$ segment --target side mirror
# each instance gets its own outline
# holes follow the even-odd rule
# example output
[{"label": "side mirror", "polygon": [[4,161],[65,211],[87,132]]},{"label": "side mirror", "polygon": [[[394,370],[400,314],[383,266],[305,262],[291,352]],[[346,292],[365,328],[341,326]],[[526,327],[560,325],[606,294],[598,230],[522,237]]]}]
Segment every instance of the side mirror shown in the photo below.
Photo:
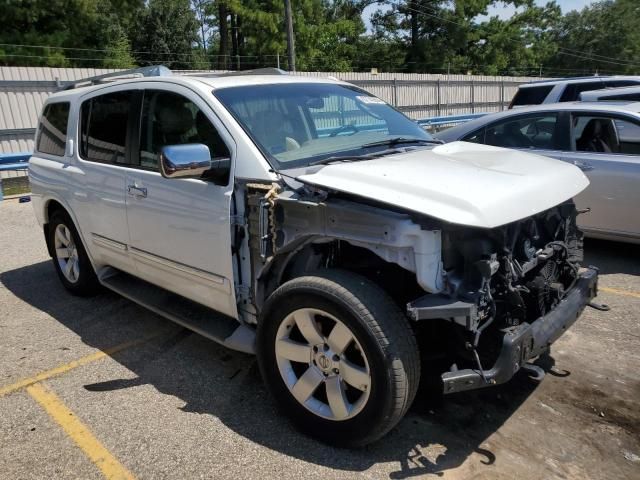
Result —
[{"label": "side mirror", "polygon": [[209,148],[203,144],[185,144],[181,145],[170,145],[162,148],[160,156],[160,171],[163,177],[168,178],[199,178],[212,167],[212,165]]}]

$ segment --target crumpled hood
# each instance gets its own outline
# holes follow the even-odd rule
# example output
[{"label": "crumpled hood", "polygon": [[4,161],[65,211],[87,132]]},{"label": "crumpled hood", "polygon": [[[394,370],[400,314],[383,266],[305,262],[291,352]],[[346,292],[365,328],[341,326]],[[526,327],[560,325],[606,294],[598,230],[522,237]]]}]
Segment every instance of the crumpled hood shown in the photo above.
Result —
[{"label": "crumpled hood", "polygon": [[356,195],[437,218],[448,222],[476,227],[493,228],[533,215],[557,205],[573,197],[586,188],[589,182],[583,173],[575,166],[558,160],[508,149],[462,142],[454,142],[428,150],[422,149],[366,161],[327,165],[316,172],[300,175],[299,180],[313,185]]}]

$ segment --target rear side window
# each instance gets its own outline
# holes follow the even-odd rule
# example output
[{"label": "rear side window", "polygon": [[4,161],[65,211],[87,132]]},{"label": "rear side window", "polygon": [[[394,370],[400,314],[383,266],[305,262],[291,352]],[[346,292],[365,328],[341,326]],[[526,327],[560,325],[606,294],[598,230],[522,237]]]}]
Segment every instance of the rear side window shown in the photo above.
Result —
[{"label": "rear side window", "polygon": [[553,88],[552,84],[547,86],[543,86],[520,88],[513,98],[510,108],[517,106],[534,105],[542,104],[547,96]]},{"label": "rear side window", "polygon": [[65,152],[67,129],[70,105],[70,102],[58,102],[56,103],[49,103],[45,108],[40,120],[39,131],[36,148],[39,152],[59,156],[64,156]]},{"label": "rear side window", "polygon": [[566,85],[565,89],[559,101],[564,102],[577,101],[579,98],[581,92],[595,90],[599,90],[604,88],[605,86],[602,81],[598,80],[599,81],[594,81],[581,83],[571,84]]},{"label": "rear side window", "polygon": [[612,88],[616,88],[630,86],[635,86],[640,84],[640,81],[630,80],[607,80],[609,81],[605,81],[606,88],[607,87]]},{"label": "rear side window", "polygon": [[125,150],[129,125],[130,112],[132,106],[133,92],[129,91],[111,93],[96,97],[84,102],[81,108],[81,132],[80,151],[81,157],[87,160],[104,163],[125,164],[126,160]]}]

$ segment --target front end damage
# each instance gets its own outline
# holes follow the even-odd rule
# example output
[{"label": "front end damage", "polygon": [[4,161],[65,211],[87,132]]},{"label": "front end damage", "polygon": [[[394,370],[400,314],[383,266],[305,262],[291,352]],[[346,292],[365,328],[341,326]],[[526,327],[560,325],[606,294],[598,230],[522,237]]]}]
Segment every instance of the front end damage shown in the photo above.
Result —
[{"label": "front end damage", "polygon": [[580,263],[583,259],[582,234],[576,227],[576,210],[572,201],[558,206],[528,218],[493,229],[479,229],[451,227],[444,232],[443,258],[445,273],[445,288],[438,294],[426,295],[408,304],[407,309],[409,316],[417,321],[444,319],[461,327],[461,365],[454,362],[442,376],[444,393],[452,393],[506,382],[531,359],[545,352],[556,339],[577,320],[584,308],[597,295],[597,271],[593,268],[581,268]]},{"label": "front end damage", "polygon": [[576,210],[571,200],[527,218],[494,228],[467,227],[387,207],[322,190],[305,188],[295,191],[275,185],[246,185],[246,203],[249,209],[249,245],[253,283],[249,296],[257,312],[272,290],[288,279],[319,268],[346,268],[367,276],[381,285],[407,313],[414,323],[424,358],[434,358],[445,394],[505,383],[530,360],[542,354],[578,317],[597,292],[597,271],[593,268],[582,268],[582,235],[576,226]]}]

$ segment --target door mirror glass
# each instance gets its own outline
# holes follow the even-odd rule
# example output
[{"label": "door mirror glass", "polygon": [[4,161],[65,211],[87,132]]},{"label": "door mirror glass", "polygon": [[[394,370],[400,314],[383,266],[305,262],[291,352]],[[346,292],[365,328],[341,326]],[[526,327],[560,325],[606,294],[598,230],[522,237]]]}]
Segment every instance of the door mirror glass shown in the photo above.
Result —
[{"label": "door mirror glass", "polygon": [[183,178],[187,177],[194,178],[199,178],[212,167],[211,157],[209,147],[203,144],[184,144],[180,145],[171,145],[165,146],[161,149],[160,162],[160,170],[162,175],[166,178]]}]

